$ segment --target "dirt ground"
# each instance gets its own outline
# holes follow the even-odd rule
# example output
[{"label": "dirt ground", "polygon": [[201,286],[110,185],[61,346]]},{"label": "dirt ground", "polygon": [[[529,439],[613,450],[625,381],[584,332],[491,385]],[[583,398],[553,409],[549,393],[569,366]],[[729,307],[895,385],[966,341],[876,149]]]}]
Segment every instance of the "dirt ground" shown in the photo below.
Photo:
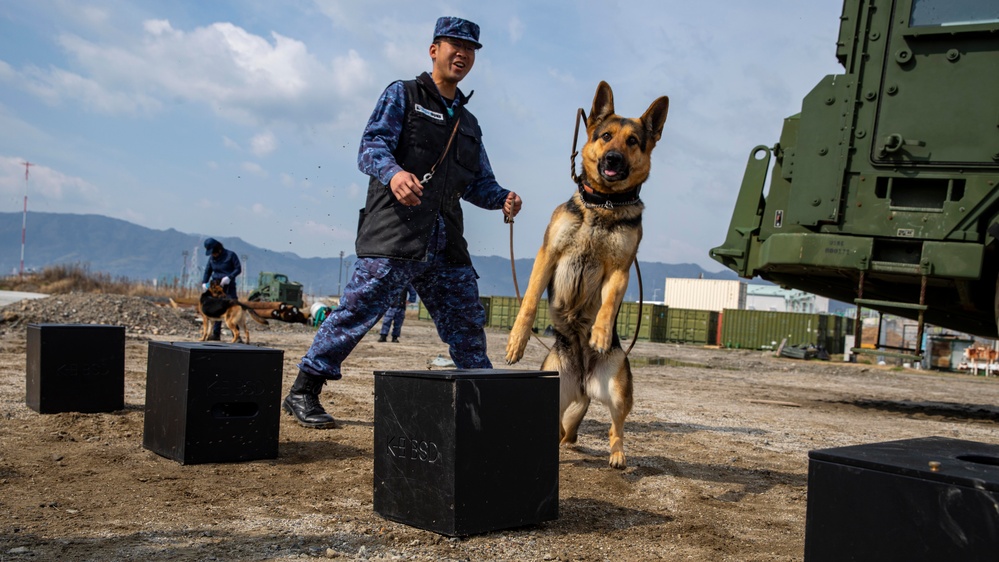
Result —
[{"label": "dirt ground", "polygon": [[[449,538],[384,519],[373,511],[373,370],[427,369],[428,361],[447,353],[430,323],[409,318],[400,343],[379,343],[369,334],[344,366],[344,380],[328,384],[322,399],[341,427],[326,431],[303,429],[282,413],[278,459],[185,466],[142,447],[147,350],[149,341],[194,341],[199,327],[191,311],[160,307],[138,298],[72,295],[16,303],[0,309],[0,560],[251,560],[295,560],[309,558],[389,560],[614,560],[781,561],[802,559],[805,534],[808,450],[926,436],[942,436],[999,444],[999,378],[865,365],[775,358],[773,353],[639,342],[631,353],[637,402],[626,424],[627,469],[607,467],[609,418],[604,407],[594,404],[582,426],[578,447],[560,450],[558,520],[464,538]],[[125,324],[126,328],[125,410],[109,414],[37,414],[25,405],[26,326],[30,322]],[[313,328],[300,325],[251,325],[252,343],[284,351],[284,390],[291,385],[298,361],[312,340]],[[506,332],[489,330],[490,359],[501,368]],[[546,349],[534,340],[519,368],[536,369]]]}]

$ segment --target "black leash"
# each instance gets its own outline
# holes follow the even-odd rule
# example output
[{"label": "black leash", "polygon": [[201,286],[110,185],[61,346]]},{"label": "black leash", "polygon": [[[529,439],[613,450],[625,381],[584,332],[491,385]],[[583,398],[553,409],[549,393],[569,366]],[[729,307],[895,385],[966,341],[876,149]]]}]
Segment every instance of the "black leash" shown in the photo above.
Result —
[{"label": "black leash", "polygon": [[421,185],[426,185],[433,176],[438,165],[442,163],[454,139],[460,123],[461,115],[456,120],[456,121],[450,136],[445,146],[436,162],[432,166],[429,172],[424,175],[420,182]]}]

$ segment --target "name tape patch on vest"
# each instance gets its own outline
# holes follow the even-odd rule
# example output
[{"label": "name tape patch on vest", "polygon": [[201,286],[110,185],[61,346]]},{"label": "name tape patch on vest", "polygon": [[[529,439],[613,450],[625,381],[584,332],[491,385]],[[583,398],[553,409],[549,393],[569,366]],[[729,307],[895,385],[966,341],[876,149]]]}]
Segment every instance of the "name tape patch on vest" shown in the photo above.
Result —
[{"label": "name tape patch on vest", "polygon": [[431,118],[442,122],[444,121],[444,117],[442,113],[436,112],[428,109],[419,104],[415,104],[415,110],[420,113],[426,115]]}]

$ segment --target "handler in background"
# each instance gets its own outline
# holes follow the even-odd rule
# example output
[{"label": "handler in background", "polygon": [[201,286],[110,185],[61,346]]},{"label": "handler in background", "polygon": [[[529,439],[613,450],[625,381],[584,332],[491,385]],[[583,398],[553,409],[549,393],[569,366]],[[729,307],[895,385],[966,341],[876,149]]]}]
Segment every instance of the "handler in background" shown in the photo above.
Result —
[{"label": "handler in background", "polygon": [[479,26],[456,16],[438,18],[429,50],[433,70],[412,80],[392,82],[381,95],[363,133],[358,158],[359,169],[370,176],[366,205],[361,214],[356,243],[357,261],[338,307],[327,317],[299,365],[299,373],[282,407],[306,428],[334,428],[335,421],[323,408],[318,398],[325,381],[341,379],[341,364],[397,297],[400,288],[412,283],[431,315],[457,369],[492,368],[486,353],[485,312],[479,300],[476,274],[464,239],[461,198],[484,209],[501,210],[511,219],[521,210],[521,198],[497,183],[484,148],[477,119],[465,108],[470,98],[456,87],[473,67],[479,44]]},{"label": "handler in background", "polygon": [[412,285],[409,285],[401,291],[396,301],[385,313],[378,341],[381,342],[386,342],[391,331],[392,341],[394,343],[398,343],[405,317],[406,309],[408,304],[417,302],[417,294]]},{"label": "handler in background", "polygon": [[[241,263],[235,252],[225,249],[222,244],[213,238],[208,238],[203,242],[206,250],[206,255],[210,256],[205,268],[202,282],[203,290],[207,290],[210,280],[216,280],[223,288],[226,295],[234,300],[238,298],[235,279],[241,272]],[[208,339],[210,341],[219,341],[221,333],[221,321],[216,321],[213,326],[212,332]]]}]

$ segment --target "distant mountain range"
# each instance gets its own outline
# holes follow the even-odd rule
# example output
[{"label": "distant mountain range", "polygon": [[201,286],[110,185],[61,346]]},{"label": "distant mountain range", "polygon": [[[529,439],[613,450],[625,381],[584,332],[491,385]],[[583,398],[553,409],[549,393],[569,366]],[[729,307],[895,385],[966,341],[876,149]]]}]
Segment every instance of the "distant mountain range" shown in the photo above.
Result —
[{"label": "distant mountain range", "polygon": [[[25,269],[41,270],[47,266],[81,264],[93,271],[134,280],[156,280],[167,283],[180,282],[199,283],[206,260],[202,243],[207,235],[198,233],[183,233],[174,229],[155,230],[117,219],[96,215],[29,212],[30,236],[25,245]],[[274,271],[286,274],[291,280],[303,283],[307,294],[317,296],[334,295],[345,285],[355,256],[320,258],[304,258],[290,252],[276,252],[249,244],[241,239],[215,236],[227,248],[236,252],[243,261],[244,273],[240,281],[250,288],[255,287],[259,271]],[[706,271],[696,264],[670,264],[640,261],[644,301],[662,300],[666,278],[739,279],[733,272],[726,270],[716,273]],[[473,264],[480,276],[479,286],[482,296],[516,296],[509,258],[495,256],[473,256]],[[22,213],[0,213],[0,275],[16,274],[20,268]],[[524,293],[534,259],[516,259],[518,287]],[[627,300],[638,300],[639,284],[633,268]]]}]

